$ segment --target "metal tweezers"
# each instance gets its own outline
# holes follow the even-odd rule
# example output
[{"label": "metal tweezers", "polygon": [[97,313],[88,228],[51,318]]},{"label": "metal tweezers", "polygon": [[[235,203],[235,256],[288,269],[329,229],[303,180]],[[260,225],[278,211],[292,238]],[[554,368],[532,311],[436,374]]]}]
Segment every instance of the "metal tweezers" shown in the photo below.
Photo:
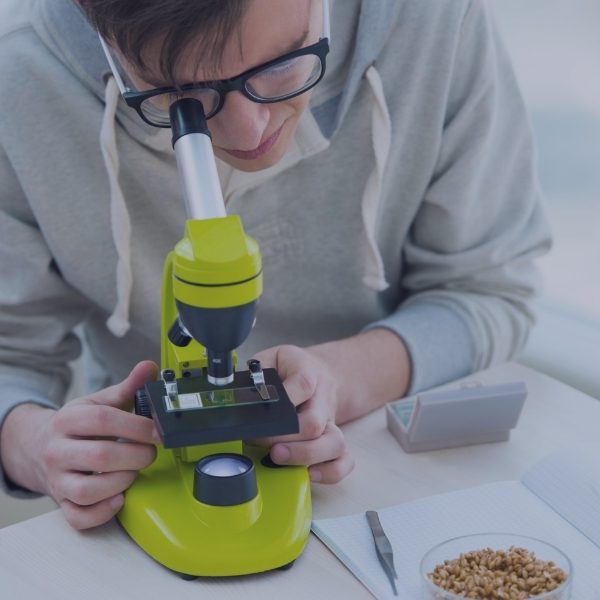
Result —
[{"label": "metal tweezers", "polygon": [[380,563],[389,580],[393,590],[394,595],[398,595],[395,583],[397,576],[393,561],[393,551],[389,540],[385,534],[376,511],[366,511],[366,515],[374,540],[376,552]]}]

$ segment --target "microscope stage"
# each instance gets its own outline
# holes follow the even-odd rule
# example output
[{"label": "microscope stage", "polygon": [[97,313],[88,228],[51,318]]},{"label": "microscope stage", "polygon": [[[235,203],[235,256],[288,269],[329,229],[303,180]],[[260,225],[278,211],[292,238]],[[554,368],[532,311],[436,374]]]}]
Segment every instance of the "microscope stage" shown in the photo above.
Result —
[{"label": "microscope stage", "polygon": [[289,398],[275,369],[263,369],[264,376],[269,398],[265,400],[254,385],[249,371],[234,372],[234,381],[225,386],[213,386],[203,377],[186,377],[177,379],[177,395],[168,396],[164,381],[160,380],[146,384],[146,391],[151,407],[151,412],[162,438],[165,449],[195,445],[297,433],[299,428],[296,410]]}]

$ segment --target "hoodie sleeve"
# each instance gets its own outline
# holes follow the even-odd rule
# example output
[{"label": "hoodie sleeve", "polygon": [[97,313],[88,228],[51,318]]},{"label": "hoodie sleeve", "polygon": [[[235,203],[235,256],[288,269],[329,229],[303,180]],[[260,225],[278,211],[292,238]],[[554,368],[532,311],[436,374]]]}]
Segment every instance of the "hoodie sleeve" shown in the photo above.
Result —
[{"label": "hoodie sleeve", "polygon": [[507,53],[493,24],[487,3],[474,0],[466,11],[457,45],[450,77],[443,133],[437,165],[404,247],[404,271],[401,283],[407,298],[392,315],[369,326],[387,328],[397,333],[406,344],[412,360],[412,377],[409,394],[468,374],[512,357],[525,343],[534,319],[531,300],[539,288],[540,278],[531,260],[550,248],[550,235],[541,205],[530,124]]},{"label": "hoodie sleeve", "polygon": [[[7,414],[19,404],[30,402],[49,407],[57,408],[62,404],[71,379],[68,363],[80,354],[80,343],[72,329],[83,319],[86,311],[86,302],[63,280],[32,214],[17,178],[4,152],[0,147],[0,180],[2,184],[0,192],[0,432]],[[33,495],[14,486],[5,478],[0,461],[0,483],[5,491],[18,496]]]}]

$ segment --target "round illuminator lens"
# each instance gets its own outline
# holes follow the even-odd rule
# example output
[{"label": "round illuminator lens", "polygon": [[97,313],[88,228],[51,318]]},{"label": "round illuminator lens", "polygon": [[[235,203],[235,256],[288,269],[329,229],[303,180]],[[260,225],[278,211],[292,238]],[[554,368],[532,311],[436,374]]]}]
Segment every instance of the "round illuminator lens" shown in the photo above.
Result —
[{"label": "round illuminator lens", "polygon": [[197,462],[194,471],[194,495],[195,499],[207,505],[220,506],[230,506],[245,503],[256,497],[258,493],[256,478],[256,473],[253,462],[250,458],[241,454],[231,453],[220,453],[205,457]]},{"label": "round illuminator lens", "polygon": [[208,458],[210,459],[199,467],[204,474],[216,477],[229,477],[242,474],[248,471],[252,465],[248,463],[240,457],[240,458],[232,456],[217,456]]}]

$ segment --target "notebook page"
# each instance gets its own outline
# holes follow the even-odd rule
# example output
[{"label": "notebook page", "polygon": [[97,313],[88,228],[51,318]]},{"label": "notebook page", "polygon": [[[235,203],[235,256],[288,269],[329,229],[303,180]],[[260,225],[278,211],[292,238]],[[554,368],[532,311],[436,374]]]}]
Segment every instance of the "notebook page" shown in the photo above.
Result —
[{"label": "notebook page", "polygon": [[600,547],[600,444],[580,444],[560,451],[541,460],[528,470],[521,480],[524,485],[553,508],[559,514]]},{"label": "notebook page", "polygon": [[393,547],[395,567],[398,575],[398,597],[393,596],[390,584],[377,559],[372,535],[363,513],[346,517],[313,521],[313,531],[376,597],[382,599],[416,600],[421,597],[419,565],[424,554],[435,545],[450,538],[473,533],[494,532],[516,533],[542,539],[562,549],[571,559],[576,573],[572,598],[579,600],[599,600],[600,593],[600,550],[519,482],[507,481],[425,498],[378,511],[382,525]]}]

